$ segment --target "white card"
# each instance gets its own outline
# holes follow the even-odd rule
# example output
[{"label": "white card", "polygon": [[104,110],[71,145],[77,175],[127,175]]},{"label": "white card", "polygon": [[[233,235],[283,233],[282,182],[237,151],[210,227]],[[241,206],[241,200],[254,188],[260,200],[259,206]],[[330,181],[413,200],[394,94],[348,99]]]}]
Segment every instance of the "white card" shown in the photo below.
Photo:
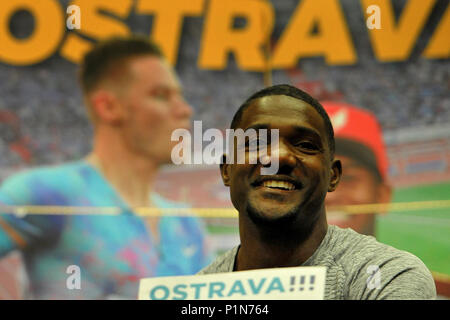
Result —
[{"label": "white card", "polygon": [[140,280],[139,295],[139,300],[257,300],[322,300],[324,296],[325,286],[326,267],[291,267],[286,268],[262,269],[247,271],[201,275],[145,278]]}]

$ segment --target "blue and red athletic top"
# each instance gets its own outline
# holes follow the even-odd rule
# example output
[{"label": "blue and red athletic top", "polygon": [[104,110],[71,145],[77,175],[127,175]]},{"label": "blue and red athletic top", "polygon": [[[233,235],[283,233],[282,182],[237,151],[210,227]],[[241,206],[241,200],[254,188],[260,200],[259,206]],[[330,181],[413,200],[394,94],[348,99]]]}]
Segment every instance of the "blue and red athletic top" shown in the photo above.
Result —
[{"label": "blue and red athletic top", "polygon": [[[13,250],[21,250],[30,283],[32,296],[37,299],[104,299],[110,297],[137,299],[139,280],[146,277],[151,277],[195,274],[212,260],[205,245],[205,231],[201,220],[194,217],[173,217],[163,216],[159,222],[160,241],[157,246],[153,240],[143,219],[133,213],[99,172],[84,160],[58,166],[39,168],[17,174],[4,181],[0,188],[0,202],[13,206],[46,205],[50,206],[119,207],[123,212],[118,215],[102,215],[94,213],[87,215],[27,215],[23,217],[8,213],[0,215],[0,257]],[[67,270],[72,265],[79,266],[81,289],[68,289],[66,282],[71,275]],[[156,194],[150,194],[151,200],[157,208],[182,208],[180,204],[171,202]]]}]

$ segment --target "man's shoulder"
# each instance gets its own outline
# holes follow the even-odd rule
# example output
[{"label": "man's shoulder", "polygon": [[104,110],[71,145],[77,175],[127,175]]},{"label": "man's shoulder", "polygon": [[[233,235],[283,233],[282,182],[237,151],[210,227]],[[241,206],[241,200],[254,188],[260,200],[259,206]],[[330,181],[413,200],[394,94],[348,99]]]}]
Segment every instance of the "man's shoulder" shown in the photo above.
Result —
[{"label": "man's shoulder", "polygon": [[421,260],[412,254],[406,251],[398,249],[385,243],[381,243],[372,236],[360,234],[349,228],[343,229],[332,225],[333,231],[333,240],[330,242],[328,250],[334,251],[334,260],[337,262],[343,262],[347,261],[352,265],[360,263],[375,262],[380,262],[393,259],[400,260],[406,260],[410,262],[414,261],[417,263],[423,264]]},{"label": "man's shoulder", "polygon": [[78,173],[83,166],[83,163],[80,161],[76,161],[72,162],[69,162],[58,165],[53,165],[43,166],[32,168],[26,169],[17,173],[13,174],[4,180],[4,183],[19,182],[26,182],[30,180],[43,178],[45,179],[54,177],[58,177],[69,174],[74,173]]},{"label": "man's shoulder", "polygon": [[12,175],[4,180],[0,187],[0,192],[3,196],[5,202],[19,203],[24,202],[28,202],[33,198],[33,194],[37,192],[46,192],[47,194],[53,190],[56,192],[62,192],[66,189],[71,189],[71,192],[76,191],[76,186],[82,178],[81,178],[80,174],[82,171],[82,162],[70,162],[65,164],[50,166],[44,166],[25,170]]},{"label": "man's shoulder", "polygon": [[[334,226],[334,240],[330,242],[330,247],[334,247],[333,253],[333,258],[336,264],[340,265],[346,274],[349,286],[353,289],[353,293],[349,293],[351,298],[370,298],[373,296],[378,299],[391,299],[396,298],[403,299],[414,298],[418,299],[425,298],[432,298],[436,293],[433,279],[430,272],[423,262],[416,256],[409,252],[395,248],[389,245],[379,242],[373,237],[360,234],[350,229],[342,229]],[[378,290],[367,291],[369,284],[368,279],[373,279],[374,275],[380,275],[379,282],[374,284],[374,288]],[[356,296],[354,292],[358,292]]]},{"label": "man's shoulder", "polygon": [[239,246],[236,247],[231,249],[227,251],[218,257],[209,265],[203,269],[198,272],[198,275],[210,274],[217,273],[232,272],[234,266],[235,260]]}]

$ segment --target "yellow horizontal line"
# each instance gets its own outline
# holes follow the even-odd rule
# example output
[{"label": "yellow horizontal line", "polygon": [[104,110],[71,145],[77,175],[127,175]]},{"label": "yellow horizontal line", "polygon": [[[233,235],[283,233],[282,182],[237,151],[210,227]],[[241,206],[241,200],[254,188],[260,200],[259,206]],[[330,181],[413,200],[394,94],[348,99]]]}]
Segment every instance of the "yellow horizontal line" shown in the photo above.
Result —
[{"label": "yellow horizontal line", "polygon": [[450,200],[434,200],[430,201],[420,201],[408,202],[386,203],[373,204],[351,205],[329,208],[331,211],[331,209],[344,212],[348,214],[379,213],[401,211],[408,211],[428,209],[441,209],[450,208]]},{"label": "yellow horizontal line", "polygon": [[[70,206],[10,206],[0,205],[0,214],[14,214],[18,216],[33,215],[87,215],[91,214],[102,215],[117,215],[121,214],[123,209],[119,207],[92,207]],[[358,205],[338,206],[326,208],[331,212],[336,212],[344,213],[349,215],[387,212],[445,208],[450,208],[450,200],[442,200],[438,201],[424,201]],[[237,218],[238,214],[237,210],[233,208],[162,208],[140,207],[133,210],[138,216],[156,217],[157,216],[196,216],[204,218]],[[450,275],[434,272],[432,272],[434,278],[442,282],[450,283]]]},{"label": "yellow horizontal line", "polygon": [[[440,200],[438,201],[423,201],[375,204],[353,205],[328,207],[327,210],[330,214],[337,212],[350,215],[359,214],[366,214],[390,212],[401,211],[408,211],[430,209],[450,209],[450,200]],[[106,215],[117,215],[122,213],[123,209],[119,207],[92,207],[70,206],[8,206],[0,205],[0,213],[11,213],[20,216],[32,214],[39,215],[85,215],[89,214]],[[132,210],[139,216],[196,216],[206,218],[236,218],[238,214],[235,208],[165,208],[143,207],[137,207]]]}]

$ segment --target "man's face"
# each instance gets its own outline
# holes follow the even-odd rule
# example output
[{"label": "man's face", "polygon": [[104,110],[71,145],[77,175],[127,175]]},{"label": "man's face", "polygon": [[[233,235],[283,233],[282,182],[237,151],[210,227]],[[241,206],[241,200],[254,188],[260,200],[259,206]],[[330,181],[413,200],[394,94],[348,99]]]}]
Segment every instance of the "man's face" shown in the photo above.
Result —
[{"label": "man's face", "polygon": [[171,142],[171,133],[178,128],[190,129],[190,118],[192,114],[192,108],[187,104],[182,95],[180,85],[171,67],[162,59],[150,56],[145,56],[132,59],[129,63],[130,81],[126,86],[125,91],[120,97],[120,101],[123,106],[126,115],[121,129],[126,143],[131,151],[152,159],[160,164],[169,163],[172,148],[177,142]]},{"label": "man's face", "polygon": [[[238,211],[242,214],[246,212],[255,223],[266,223],[281,222],[291,223],[295,221],[310,226],[318,217],[323,208],[323,203],[326,192],[334,189],[339,180],[340,166],[331,160],[329,150],[324,120],[312,106],[298,99],[282,95],[273,95],[255,99],[243,113],[239,127],[245,130],[250,128],[257,129],[263,128],[272,129],[279,129],[279,171],[274,175],[261,175],[261,164],[229,164],[223,164],[220,168],[225,185],[230,186],[231,200]],[[246,156],[247,160],[249,152],[246,148]],[[274,144],[270,141],[269,150]]]},{"label": "man's face", "polygon": [[332,206],[354,205],[382,203],[390,201],[390,189],[376,178],[373,173],[353,159],[349,157],[339,155],[337,150],[336,158],[341,160],[343,169],[343,174],[339,186],[334,192],[327,195],[326,200],[328,219],[329,223],[337,225],[343,228],[351,228],[360,233],[374,235],[374,226],[375,218],[374,214],[360,214],[346,215],[339,212],[333,211]]}]

